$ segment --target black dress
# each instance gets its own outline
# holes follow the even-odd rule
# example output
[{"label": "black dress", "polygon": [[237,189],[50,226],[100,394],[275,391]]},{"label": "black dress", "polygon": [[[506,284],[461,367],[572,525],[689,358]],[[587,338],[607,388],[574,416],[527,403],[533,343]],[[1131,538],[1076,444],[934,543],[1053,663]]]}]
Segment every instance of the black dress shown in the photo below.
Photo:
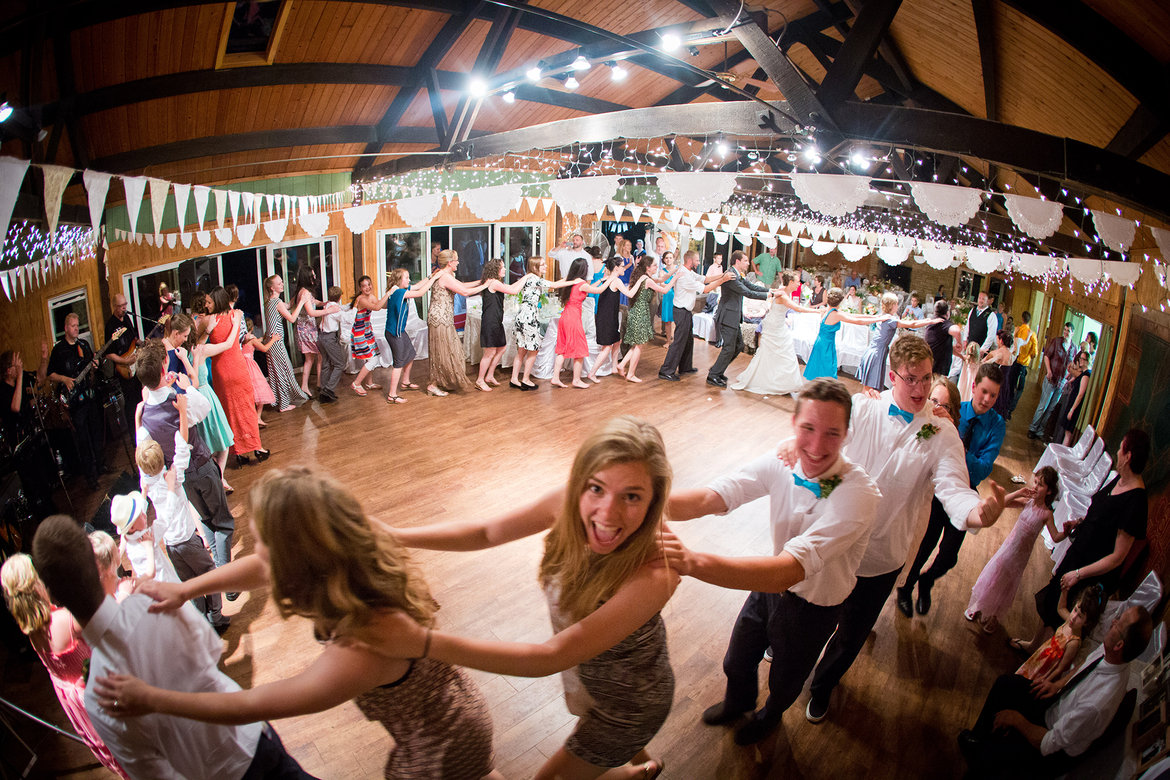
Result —
[{"label": "black dress", "polygon": [[1001,365],[1001,378],[1000,391],[995,404],[993,408],[1006,420],[1008,418],[1012,397],[1012,390],[1010,382],[1010,377],[1011,365]]},{"label": "black dress", "polygon": [[1056,440],[1062,439],[1065,432],[1075,431],[1078,414],[1074,414],[1072,420],[1068,419],[1069,412],[1075,402],[1081,386],[1091,372],[1085,371],[1080,374],[1071,382],[1066,385],[1059,406],[1054,436]]},{"label": "black dress", "polygon": [[[1109,555],[1114,550],[1118,531],[1125,531],[1136,540],[1145,539],[1148,514],[1147,492],[1145,488],[1135,488],[1116,495],[1109,494],[1121,477],[1116,477],[1094,495],[1084,520],[1074,531],[1071,544],[1048,585],[1036,593],[1035,599],[1038,613],[1046,625],[1057,629],[1063,622],[1056,610],[1061,592],[1060,579],[1066,573],[1087,566]],[[1074,604],[1081,590],[1101,582],[1107,596],[1117,587],[1121,573],[1119,565],[1104,575],[1082,579],[1070,592],[1068,604]]]},{"label": "black dress", "polygon": [[483,304],[480,337],[481,348],[501,348],[506,346],[506,336],[503,325],[503,315],[504,293],[486,289],[481,292]]},{"label": "black dress", "polygon": [[598,345],[602,347],[620,342],[619,323],[619,294],[617,290],[608,289],[598,295],[595,313],[596,341]]}]

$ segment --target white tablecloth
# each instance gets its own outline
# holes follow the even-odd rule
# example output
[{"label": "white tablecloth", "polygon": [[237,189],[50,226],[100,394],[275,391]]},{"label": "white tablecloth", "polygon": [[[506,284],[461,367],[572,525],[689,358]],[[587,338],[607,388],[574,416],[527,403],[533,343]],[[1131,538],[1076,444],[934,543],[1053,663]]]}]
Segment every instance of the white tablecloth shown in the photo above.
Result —
[{"label": "white tablecloth", "polygon": [[[480,311],[469,311],[466,318],[463,339],[465,355],[468,362],[478,365],[482,356],[482,347],[480,343],[482,316]],[[506,307],[503,316],[503,323],[506,339],[506,347],[499,365],[503,368],[510,368],[516,355],[516,348],[514,332],[516,311],[514,307],[510,308]]]},{"label": "white tablecloth", "polygon": [[717,336],[713,315],[708,313],[699,313],[693,315],[692,324],[692,335],[700,338],[706,341],[710,341]]},{"label": "white tablecloth", "polygon": [[[533,367],[533,376],[540,379],[552,379],[555,362],[555,349],[558,324],[560,317],[558,313],[550,319]],[[583,361],[582,378],[591,372],[600,349],[596,341],[596,329],[594,315],[594,304],[592,299],[587,299],[583,307],[582,320],[589,348],[589,355]],[[612,374],[614,359],[607,358],[606,364],[597,371],[597,376],[606,376]],[[571,362],[566,360],[563,369],[571,369]],[[620,355],[615,357],[620,360]],[[546,310],[542,308],[542,313]]]},{"label": "white tablecloth", "polygon": [[[872,333],[870,326],[857,325],[842,323],[836,337],[837,354],[839,366],[855,376],[859,367],[861,358],[868,348]],[[803,313],[794,311],[789,313],[788,318],[793,330],[793,340],[797,355],[806,363],[816,338],[824,313]]]}]

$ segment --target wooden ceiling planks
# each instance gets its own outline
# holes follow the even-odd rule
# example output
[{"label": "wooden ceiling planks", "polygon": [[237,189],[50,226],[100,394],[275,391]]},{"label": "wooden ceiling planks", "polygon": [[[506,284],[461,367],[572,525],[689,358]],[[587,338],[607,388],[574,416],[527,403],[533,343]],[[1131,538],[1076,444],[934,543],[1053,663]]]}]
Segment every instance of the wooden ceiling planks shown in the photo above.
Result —
[{"label": "wooden ceiling planks", "polygon": [[599,0],[589,3],[582,3],[577,0],[538,0],[531,4],[543,9],[574,18],[618,34],[624,35],[666,25],[701,20],[702,16],[675,0],[641,0],[635,3],[624,0]]},{"label": "wooden ceiling planks", "polygon": [[491,23],[481,20],[477,20],[470,23],[439,63],[439,69],[463,73],[469,73],[473,70],[476,60],[491,27]]},{"label": "wooden ceiling planks", "polygon": [[977,117],[986,117],[980,57],[973,13],[970,0],[904,0],[890,27],[890,34],[915,78]]},{"label": "wooden ceiling planks", "polygon": [[525,70],[543,59],[565,51],[574,47],[569,42],[521,29],[514,31],[500,63],[499,72],[505,72],[515,69]]},{"label": "wooden ceiling planks", "polygon": [[[384,144],[380,150],[380,156],[374,158],[374,165],[381,164],[401,158],[390,155],[396,152],[428,152],[434,149],[434,144],[415,144],[393,143],[391,144]],[[442,162],[443,157],[435,156],[434,159],[436,163]]]},{"label": "wooden ceiling planks", "polygon": [[276,62],[349,62],[371,64],[409,66],[415,64],[435,33],[447,19],[447,15],[430,11],[363,3],[325,2],[318,0],[298,0],[294,6],[276,54]]},{"label": "wooden ceiling planks", "polygon": [[1170,6],[1162,0],[1082,0],[1085,4],[1104,17],[1162,63],[1170,63]]},{"label": "wooden ceiling planks", "polygon": [[[1170,136],[1167,136],[1154,146],[1144,155],[1140,158],[1140,162],[1165,173],[1170,173]],[[1170,257],[1166,259],[1170,262]]]},{"label": "wooden ceiling planks", "polygon": [[[342,145],[314,145],[290,147],[278,150],[260,150],[217,155],[196,160],[180,161],[152,167],[147,173],[167,180],[210,185],[250,180],[317,173],[326,173],[352,169],[364,147],[360,144]],[[122,195],[120,187],[113,187],[119,200]]]},{"label": "wooden ceiling planks", "polygon": [[1004,4],[994,4],[998,47],[997,68],[999,77],[1000,121],[1059,136],[1064,136],[1100,147],[1105,147],[1137,106],[1138,101],[1100,68],[1042,26]]},{"label": "wooden ceiling planks", "polygon": [[84,91],[152,76],[214,67],[225,5],[212,4],[181,7],[131,16],[78,30],[71,35],[78,91]]}]

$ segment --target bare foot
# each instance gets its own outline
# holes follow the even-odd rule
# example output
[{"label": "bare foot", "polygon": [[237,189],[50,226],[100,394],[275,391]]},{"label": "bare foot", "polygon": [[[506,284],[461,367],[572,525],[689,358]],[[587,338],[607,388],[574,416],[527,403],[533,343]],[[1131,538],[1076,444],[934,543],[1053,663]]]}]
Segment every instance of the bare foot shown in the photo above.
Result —
[{"label": "bare foot", "polygon": [[566,385],[558,379],[550,380],[550,385],[558,387],[566,387]]},{"label": "bare foot", "polygon": [[582,381],[573,381],[572,384],[573,387],[585,389],[589,388],[591,385],[586,383]]},{"label": "bare foot", "polygon": [[494,377],[490,377],[486,379],[487,383],[493,386],[500,386],[500,382],[494,379]]},{"label": "bare foot", "polygon": [[279,410],[279,412],[284,413],[296,409],[296,406],[290,404],[290,405],[284,407]]},{"label": "bare foot", "polygon": [[267,423],[261,419],[258,419],[257,424],[258,422],[258,427],[262,428],[267,427]]},{"label": "bare foot", "polygon": [[614,369],[614,373],[620,376],[625,377],[625,370],[623,364],[618,364]]},{"label": "bare foot", "polygon": [[627,381],[636,383],[640,383],[643,381],[634,374],[629,375],[625,377]]},{"label": "bare foot", "polygon": [[595,376],[591,375],[587,378],[594,383],[599,384],[601,383],[601,380]]},{"label": "bare foot", "polygon": [[302,384],[301,389],[303,395],[309,396],[310,392],[308,387]]}]

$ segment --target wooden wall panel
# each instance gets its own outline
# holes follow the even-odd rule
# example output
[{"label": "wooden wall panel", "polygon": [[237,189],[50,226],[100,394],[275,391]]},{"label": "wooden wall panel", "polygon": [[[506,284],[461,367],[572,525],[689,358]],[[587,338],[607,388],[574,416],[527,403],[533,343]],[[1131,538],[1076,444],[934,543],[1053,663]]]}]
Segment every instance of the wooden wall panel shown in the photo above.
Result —
[{"label": "wooden wall panel", "polygon": [[634,3],[623,0],[605,0],[584,4],[576,0],[538,0],[532,5],[575,18],[619,34],[627,34],[670,24],[699,20],[703,17],[674,0],[646,0]]},{"label": "wooden wall panel", "polygon": [[326,2],[319,0],[296,0],[276,55],[276,62],[350,62],[389,65],[414,65],[448,17],[444,14],[428,11],[362,3]]},{"label": "wooden wall panel", "polygon": [[39,364],[41,343],[46,342],[51,349],[53,341],[47,301],[52,297],[81,288],[86,290],[90,322],[99,346],[104,335],[104,320],[101,315],[102,307],[98,300],[99,293],[97,261],[91,256],[65,268],[61,273],[41,287],[19,297],[13,303],[0,294],[0,350],[14,349],[20,351],[27,370],[33,370]]},{"label": "wooden wall panel", "polygon": [[152,76],[214,67],[226,4],[204,4],[135,15],[80,30],[71,36],[78,91],[84,91]]},{"label": "wooden wall panel", "polygon": [[1137,101],[1107,74],[1070,46],[1028,18],[1003,4],[993,4],[1000,54],[998,61],[1001,121],[1060,136],[1065,136],[1104,148],[1137,106]]},{"label": "wooden wall panel", "polygon": [[889,31],[912,72],[917,79],[959,105],[974,116],[986,117],[985,104],[978,45],[970,0],[907,0],[901,4]]}]

